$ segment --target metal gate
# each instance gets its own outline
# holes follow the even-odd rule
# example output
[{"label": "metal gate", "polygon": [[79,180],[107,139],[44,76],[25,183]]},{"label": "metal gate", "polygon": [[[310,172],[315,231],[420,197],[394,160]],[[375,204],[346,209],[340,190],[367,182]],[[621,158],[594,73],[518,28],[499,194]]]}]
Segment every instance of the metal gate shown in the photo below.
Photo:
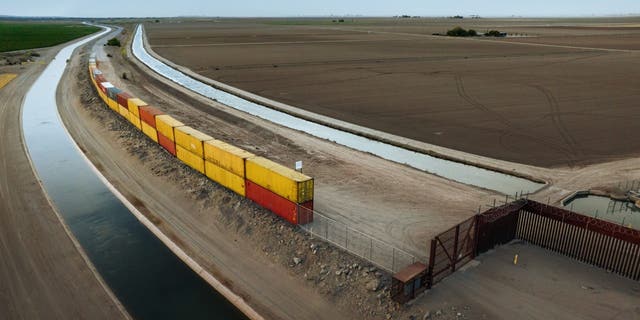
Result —
[{"label": "metal gate", "polygon": [[458,268],[474,258],[476,250],[477,230],[477,217],[474,216],[437,236],[431,240],[430,255],[428,270],[428,280],[426,285],[429,287],[455,271]]}]

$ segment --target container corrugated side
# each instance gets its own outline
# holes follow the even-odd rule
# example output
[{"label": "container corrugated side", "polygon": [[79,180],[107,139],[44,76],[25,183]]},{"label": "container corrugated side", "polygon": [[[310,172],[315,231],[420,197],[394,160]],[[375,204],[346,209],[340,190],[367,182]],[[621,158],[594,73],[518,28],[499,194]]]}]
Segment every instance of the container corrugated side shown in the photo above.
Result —
[{"label": "container corrugated side", "polygon": [[246,188],[245,186],[246,197],[284,219],[293,224],[298,224],[298,205],[295,203],[282,197],[275,193],[249,180],[246,180]]},{"label": "container corrugated side", "polygon": [[289,168],[283,166],[265,158],[259,157],[254,157],[246,160],[246,178],[271,191],[289,200],[297,203],[301,203],[313,200],[314,188],[314,183],[312,178]]},{"label": "container corrugated side", "polygon": [[204,147],[204,159],[231,172],[243,178],[245,177],[245,160],[256,155],[242,149],[219,140],[210,140],[205,142]]},{"label": "container corrugated side", "polygon": [[139,107],[148,105],[147,104],[147,103],[142,100],[138,98],[132,98],[128,100],[128,107],[129,111],[133,113],[135,116],[139,118],[140,117],[139,112]]},{"label": "container corrugated side", "polygon": [[231,190],[240,195],[245,196],[245,179],[212,163],[208,161],[205,161],[205,173],[207,177],[225,187]]},{"label": "container corrugated side", "polygon": [[175,142],[171,140],[160,132],[159,130],[158,132],[158,143],[171,154],[175,156],[176,154],[176,147]]},{"label": "container corrugated side", "polygon": [[155,120],[155,116],[164,114],[163,112],[151,106],[147,105],[148,106],[143,106],[138,108],[139,112],[139,116],[142,122],[145,122],[154,128],[156,128],[156,124]]},{"label": "container corrugated side", "polygon": [[137,117],[131,112],[129,112],[128,120],[139,130],[142,130],[141,123],[140,119]]},{"label": "container corrugated side", "polygon": [[199,156],[204,160],[204,142],[209,140],[213,140],[213,138],[191,127],[187,126],[183,126],[181,127],[175,127],[174,132],[176,145],[180,146]]},{"label": "container corrugated side", "polygon": [[190,167],[201,173],[205,174],[204,160],[199,156],[176,144],[176,154],[177,158]]},{"label": "container corrugated side", "polygon": [[122,106],[118,104],[118,106],[119,114],[126,119],[129,119],[129,112],[127,108]]},{"label": "container corrugated side", "polygon": [[128,109],[128,99],[131,99],[132,97],[131,95],[124,91],[117,94],[117,101],[119,105],[123,107]]},{"label": "container corrugated side", "polygon": [[160,115],[156,117],[156,129],[166,137],[172,141],[175,141],[174,128],[184,126],[184,123],[177,120],[169,115]]},{"label": "container corrugated side", "polygon": [[158,138],[156,129],[152,127],[146,123],[142,121],[141,122],[141,128],[142,132],[150,138],[157,143],[158,142]]}]

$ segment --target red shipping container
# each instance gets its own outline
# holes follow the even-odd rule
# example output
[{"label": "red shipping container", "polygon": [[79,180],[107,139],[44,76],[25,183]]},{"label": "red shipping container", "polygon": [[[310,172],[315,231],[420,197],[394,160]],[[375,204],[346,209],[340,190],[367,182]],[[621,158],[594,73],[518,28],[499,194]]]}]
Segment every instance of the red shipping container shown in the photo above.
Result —
[{"label": "red shipping container", "polygon": [[101,74],[102,75],[98,75],[94,77],[94,80],[98,83],[107,82],[104,76]]},{"label": "red shipping container", "polygon": [[146,105],[148,106],[139,107],[140,117],[140,119],[146,123],[154,128],[156,128],[155,117],[156,115],[160,115],[165,114],[153,107]]},{"label": "red shipping container", "polygon": [[301,210],[303,218],[302,221],[298,221],[298,204],[291,201],[274,193],[273,192],[258,185],[249,180],[245,180],[246,186],[245,184],[246,197],[263,207],[271,211],[294,225],[300,224],[305,224],[313,221],[313,200],[299,205],[303,207]]},{"label": "red shipping container", "polygon": [[159,132],[157,132],[158,138],[158,143],[170,153],[175,156],[176,156],[176,149],[175,142],[171,140]]},{"label": "red shipping container", "polygon": [[124,107],[124,108],[128,108],[128,99],[132,98],[133,97],[129,94],[125,92],[121,92],[117,94],[117,100],[118,104]]}]

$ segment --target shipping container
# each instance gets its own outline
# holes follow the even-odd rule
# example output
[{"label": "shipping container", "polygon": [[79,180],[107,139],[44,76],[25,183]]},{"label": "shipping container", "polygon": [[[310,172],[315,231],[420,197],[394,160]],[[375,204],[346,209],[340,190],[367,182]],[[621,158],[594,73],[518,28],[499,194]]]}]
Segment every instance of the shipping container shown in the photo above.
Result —
[{"label": "shipping container", "polygon": [[128,120],[139,130],[142,130],[141,126],[141,122],[139,118],[135,116],[132,112],[129,112]]},{"label": "shipping container", "polygon": [[99,83],[107,82],[106,79],[103,74],[98,74],[100,75],[96,75],[95,78],[96,82]]},{"label": "shipping container", "polygon": [[139,116],[142,122],[145,122],[151,126],[155,129],[156,127],[155,116],[164,114],[161,111],[151,106],[147,105],[148,106],[143,106],[138,108],[139,110]]},{"label": "shipping container", "polygon": [[148,105],[147,104],[147,103],[138,98],[132,98],[128,100],[128,105],[129,111],[139,118],[140,117],[139,112],[139,107]]},{"label": "shipping container", "polygon": [[245,170],[247,179],[289,200],[297,203],[301,203],[313,200],[314,184],[312,178],[294,170],[283,166],[265,158],[258,157],[246,159]]},{"label": "shipping container", "polygon": [[158,138],[156,129],[152,127],[143,121],[141,121],[141,128],[142,132],[150,138],[155,142],[157,143],[158,142]]},{"label": "shipping container", "polygon": [[205,173],[207,177],[225,187],[245,197],[245,179],[212,163],[208,161],[205,161]]},{"label": "shipping container", "polygon": [[131,95],[123,91],[123,92],[118,93],[117,97],[117,101],[119,105],[127,109],[128,111],[128,99],[134,98]]},{"label": "shipping container", "polygon": [[118,106],[119,114],[123,117],[128,120],[129,118],[129,113],[128,109],[118,104]]},{"label": "shipping container", "polygon": [[114,88],[114,86],[109,82],[101,82],[100,85],[102,91],[106,96],[108,88]]},{"label": "shipping container", "polygon": [[[245,180],[246,185],[245,189],[246,197],[261,206],[271,211],[282,218],[293,224],[306,223],[311,222],[313,219],[312,213],[313,205],[313,200],[301,204],[297,204],[249,180]],[[299,207],[304,207],[309,209],[301,209],[300,211],[304,211],[304,220],[299,222]]]},{"label": "shipping container", "polygon": [[176,154],[177,158],[190,167],[201,173],[205,174],[204,160],[199,156],[176,144]]},{"label": "shipping container", "polygon": [[180,127],[176,127],[174,132],[176,145],[182,146],[182,147],[199,156],[204,160],[204,142],[209,140],[213,140],[213,138],[203,133],[188,126],[184,126]]},{"label": "shipping container", "polygon": [[164,148],[171,154],[175,156],[176,156],[176,149],[175,142],[167,137],[158,130],[157,135],[158,133],[158,143]]},{"label": "shipping container", "polygon": [[204,156],[205,160],[234,173],[235,174],[241,177],[245,178],[245,159],[256,156],[249,152],[219,140],[210,140],[205,142],[204,147]]},{"label": "shipping container", "polygon": [[107,88],[107,93],[108,97],[112,100],[117,101],[117,95],[122,92],[122,90],[116,87],[109,87],[111,88]]},{"label": "shipping container", "polygon": [[181,122],[168,115],[157,115],[156,118],[156,128],[158,132],[163,134],[164,136],[172,141],[175,141],[174,128],[183,126],[185,125]]}]

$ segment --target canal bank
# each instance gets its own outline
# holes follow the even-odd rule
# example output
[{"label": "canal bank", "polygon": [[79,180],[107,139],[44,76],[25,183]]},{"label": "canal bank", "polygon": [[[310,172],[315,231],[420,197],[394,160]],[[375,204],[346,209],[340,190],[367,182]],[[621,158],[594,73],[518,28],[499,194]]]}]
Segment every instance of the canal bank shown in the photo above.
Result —
[{"label": "canal bank", "polygon": [[[109,30],[63,48],[27,93],[22,111],[23,134],[28,152],[38,175],[50,198],[100,274],[134,318],[145,319],[205,318],[220,317],[231,319],[245,319],[243,315],[175,255],[143,225],[137,220],[129,209],[134,207],[129,203],[123,204],[124,198],[115,190],[81,152],[66,130],[58,114],[56,104],[56,88],[72,53],[76,48],[101,35],[106,34]],[[189,264],[198,271],[196,264]]]}]

